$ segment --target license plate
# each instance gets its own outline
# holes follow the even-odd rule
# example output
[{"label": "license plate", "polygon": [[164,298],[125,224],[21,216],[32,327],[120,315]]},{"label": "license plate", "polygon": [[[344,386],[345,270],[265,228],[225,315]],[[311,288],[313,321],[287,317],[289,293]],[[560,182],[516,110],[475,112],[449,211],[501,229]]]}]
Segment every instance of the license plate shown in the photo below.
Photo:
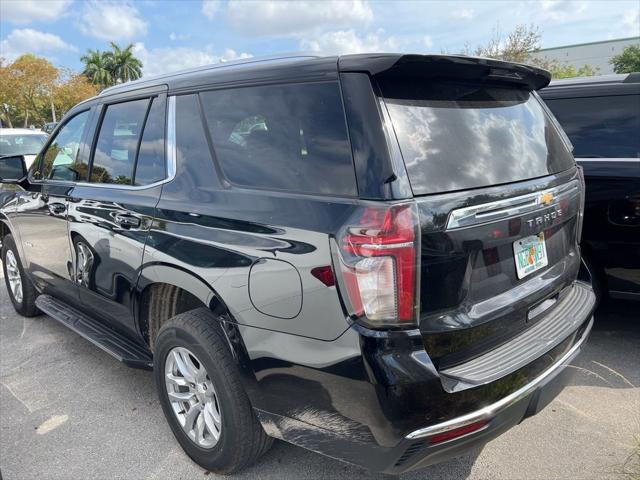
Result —
[{"label": "license plate", "polygon": [[514,255],[517,274],[519,280],[534,272],[548,265],[548,260],[543,231],[537,235],[526,237],[516,241],[513,244]]}]

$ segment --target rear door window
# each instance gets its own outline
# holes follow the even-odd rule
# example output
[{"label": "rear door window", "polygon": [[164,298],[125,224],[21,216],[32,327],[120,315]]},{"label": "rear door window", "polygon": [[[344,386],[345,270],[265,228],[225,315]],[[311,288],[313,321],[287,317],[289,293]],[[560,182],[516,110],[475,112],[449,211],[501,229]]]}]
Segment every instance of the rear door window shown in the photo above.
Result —
[{"label": "rear door window", "polygon": [[346,124],[338,84],[333,82],[251,87],[204,92],[200,93],[216,156],[224,174],[231,183],[244,186],[308,193],[356,196],[356,182]]},{"label": "rear door window", "polygon": [[574,146],[574,153],[575,157],[594,158],[606,157],[611,158],[638,158],[640,154],[640,95],[620,95],[612,96],[549,99],[545,101],[556,117],[569,137]]},{"label": "rear door window", "polygon": [[149,102],[148,98],[134,101],[108,105],[103,117],[93,159],[90,177],[90,182],[127,185],[131,185],[133,176],[137,148]]},{"label": "rear door window", "polygon": [[480,86],[465,84],[394,80],[381,82],[382,91],[399,143],[414,194],[418,195],[453,191],[514,182],[555,173],[571,168],[574,164],[573,157],[537,98],[529,91],[510,88]]}]

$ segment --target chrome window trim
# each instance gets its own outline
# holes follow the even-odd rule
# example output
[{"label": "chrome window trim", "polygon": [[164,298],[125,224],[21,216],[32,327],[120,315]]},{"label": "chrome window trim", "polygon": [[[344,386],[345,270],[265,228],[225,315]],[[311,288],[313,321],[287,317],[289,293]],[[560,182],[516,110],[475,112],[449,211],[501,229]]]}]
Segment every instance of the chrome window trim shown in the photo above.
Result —
[{"label": "chrome window trim", "polygon": [[624,162],[635,163],[640,162],[640,158],[628,157],[599,157],[595,158],[589,157],[575,157],[576,163],[597,162]]},{"label": "chrome window trim", "polygon": [[[579,194],[579,184],[578,180],[574,180],[565,184],[552,188],[540,190],[532,193],[497,201],[456,209],[450,212],[447,223],[446,229],[450,230],[487,223],[531,212],[547,206],[555,205],[559,200]],[[553,195],[553,203],[545,206],[540,200],[540,196],[544,193],[549,193]]]},{"label": "chrome window trim", "polygon": [[176,132],[175,117],[176,119],[176,101],[175,96],[167,96],[168,103],[166,137],[166,153],[165,157],[166,167],[166,174],[164,179],[150,184],[137,186],[133,185],[124,185],[88,182],[69,182],[63,181],[60,183],[71,184],[80,187],[94,187],[137,191],[156,187],[172,181],[175,178],[177,169],[177,155]]}]

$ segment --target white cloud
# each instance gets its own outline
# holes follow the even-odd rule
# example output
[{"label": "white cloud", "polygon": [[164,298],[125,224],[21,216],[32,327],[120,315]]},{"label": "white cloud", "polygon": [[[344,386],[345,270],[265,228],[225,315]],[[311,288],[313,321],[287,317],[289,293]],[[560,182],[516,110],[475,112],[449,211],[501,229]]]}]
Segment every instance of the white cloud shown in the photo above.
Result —
[{"label": "white cloud", "polygon": [[251,57],[253,55],[246,53],[238,53],[232,49],[225,49],[222,54],[215,54],[211,45],[202,50],[186,47],[164,48],[147,49],[143,43],[136,43],[134,46],[134,53],[143,62],[143,76],[152,76],[200,66]]},{"label": "white cloud", "polygon": [[108,41],[129,40],[137,36],[146,34],[147,28],[147,23],[140,18],[138,10],[128,3],[98,2],[92,1],[85,4],[84,10],[81,18],[80,29],[87,35]]},{"label": "white cloud", "polygon": [[462,9],[458,10],[454,10],[451,14],[452,19],[464,20],[472,20],[474,17],[474,11],[470,9]]},{"label": "white cloud", "polygon": [[636,8],[627,11],[623,16],[623,26],[627,36],[636,36],[640,35],[640,8]]},{"label": "white cloud", "polygon": [[15,23],[21,24],[25,24],[36,21],[54,21],[64,14],[66,9],[72,2],[72,0],[50,0],[45,3],[34,0],[20,0],[18,1],[4,1],[0,2],[0,16],[4,20]]},{"label": "white cloud", "polygon": [[227,15],[232,26],[243,32],[254,35],[269,35],[280,36],[299,35],[303,32],[313,31],[323,27],[337,28],[368,24],[373,20],[374,16],[372,9],[364,0],[326,0],[322,2],[306,1],[299,1],[295,2],[272,0],[247,1],[239,0],[230,0],[227,9]]},{"label": "white cloud", "polygon": [[186,40],[190,38],[192,36],[188,34],[178,34],[174,32],[171,32],[169,36],[169,39],[172,41],[182,40]]},{"label": "white cloud", "polygon": [[213,19],[220,9],[221,5],[221,0],[203,0],[202,4],[201,11],[209,20]]},{"label": "white cloud", "polygon": [[577,15],[583,14],[587,7],[586,1],[558,0],[543,0],[542,5],[541,17],[544,22],[549,21],[561,23],[564,23],[570,20],[575,20]]},{"label": "white cloud", "polygon": [[375,32],[371,32],[360,36],[353,30],[345,30],[328,32],[310,39],[303,39],[300,44],[301,49],[331,54],[365,53],[370,52],[391,52],[408,51],[412,46],[415,52],[422,50],[426,47],[430,47],[432,43],[431,38],[427,36],[423,36],[418,39],[409,37],[387,36],[383,29],[379,29]]},{"label": "white cloud", "polygon": [[77,51],[77,48],[65,42],[58,36],[53,34],[42,32],[29,28],[23,29],[16,29],[9,33],[6,39],[0,41],[0,56],[8,60],[12,60],[24,53],[50,53],[58,51]]}]

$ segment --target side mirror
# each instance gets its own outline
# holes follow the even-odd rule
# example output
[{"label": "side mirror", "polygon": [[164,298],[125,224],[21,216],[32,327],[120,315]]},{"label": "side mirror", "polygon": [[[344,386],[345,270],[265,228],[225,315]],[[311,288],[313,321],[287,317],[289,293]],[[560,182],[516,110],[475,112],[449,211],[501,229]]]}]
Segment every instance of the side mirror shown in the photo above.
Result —
[{"label": "side mirror", "polygon": [[0,183],[7,184],[21,184],[26,178],[27,174],[27,170],[24,156],[20,155],[16,156],[8,156],[0,157]]}]

